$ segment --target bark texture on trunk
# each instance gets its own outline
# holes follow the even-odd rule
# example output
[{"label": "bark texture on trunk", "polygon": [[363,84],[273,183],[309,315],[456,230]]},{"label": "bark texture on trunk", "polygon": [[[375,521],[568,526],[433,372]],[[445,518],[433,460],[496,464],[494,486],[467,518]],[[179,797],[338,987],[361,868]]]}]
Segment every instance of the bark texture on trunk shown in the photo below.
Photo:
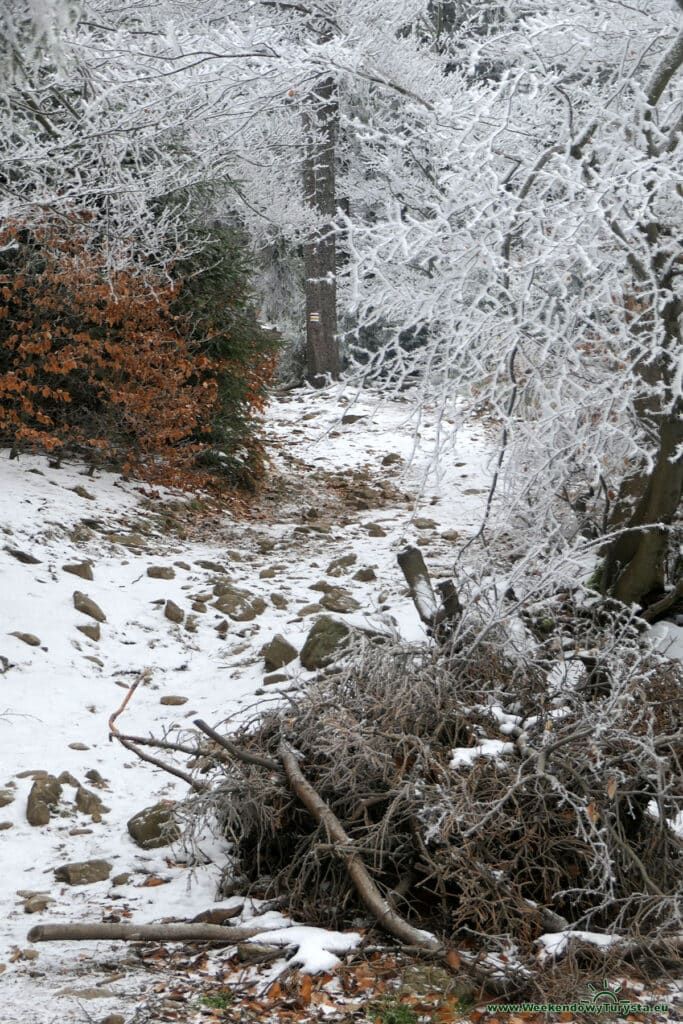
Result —
[{"label": "bark texture on trunk", "polygon": [[336,83],[332,77],[319,84],[304,115],[306,150],[304,166],[304,192],[306,200],[316,214],[319,224],[316,234],[304,247],[304,258],[306,303],[307,377],[313,384],[324,384],[326,377],[338,377],[340,370],[340,359],[337,334],[336,297],[336,248],[334,222],[336,211],[335,149],[337,114]]},{"label": "bark texture on trunk", "polygon": [[637,411],[642,425],[656,438],[657,450],[654,466],[650,474],[632,475],[623,482],[611,524],[612,530],[624,530],[606,547],[603,571],[603,589],[627,604],[637,603],[644,607],[661,597],[667,585],[666,572],[666,561],[670,543],[670,528],[675,519],[683,493],[683,400],[674,398],[671,388],[675,367],[671,355],[681,351],[681,319],[683,315],[683,302],[676,297],[677,275],[670,272],[660,284],[673,296],[661,314],[665,332],[663,352],[658,361],[642,362],[639,370],[647,397],[640,402]]}]

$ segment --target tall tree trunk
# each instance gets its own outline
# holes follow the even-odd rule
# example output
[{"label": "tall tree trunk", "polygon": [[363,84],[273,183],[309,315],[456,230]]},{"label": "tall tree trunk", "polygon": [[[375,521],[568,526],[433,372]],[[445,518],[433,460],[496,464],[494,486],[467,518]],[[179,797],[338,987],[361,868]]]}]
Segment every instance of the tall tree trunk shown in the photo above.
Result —
[{"label": "tall tree trunk", "polygon": [[611,524],[612,530],[621,531],[606,547],[603,571],[603,589],[625,603],[646,605],[661,595],[666,585],[666,558],[670,543],[670,528],[681,502],[683,491],[683,400],[674,398],[671,389],[674,368],[669,354],[681,352],[681,319],[683,315],[683,302],[676,297],[676,272],[667,275],[661,286],[673,296],[662,312],[666,335],[660,360],[649,362],[642,360],[639,369],[646,391],[651,390],[650,397],[643,399],[637,410],[643,425],[657,438],[657,452],[654,466],[650,474],[632,475],[624,480]]},{"label": "tall tree trunk", "polygon": [[336,209],[335,149],[337,114],[336,83],[331,76],[319,85],[304,116],[307,149],[304,164],[304,195],[319,220],[316,234],[304,247],[307,349],[307,376],[312,383],[322,385],[329,376],[338,377],[340,370],[340,358],[337,333],[336,298],[336,251],[334,221]]}]

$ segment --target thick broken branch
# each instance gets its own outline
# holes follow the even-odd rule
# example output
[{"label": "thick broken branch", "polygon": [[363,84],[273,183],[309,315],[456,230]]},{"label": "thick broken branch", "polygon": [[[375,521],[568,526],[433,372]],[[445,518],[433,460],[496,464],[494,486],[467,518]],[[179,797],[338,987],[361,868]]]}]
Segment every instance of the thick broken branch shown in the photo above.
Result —
[{"label": "thick broken branch", "polygon": [[208,942],[219,942],[230,945],[250,938],[270,929],[250,927],[229,927],[207,924],[176,924],[172,923],[143,925],[106,924],[70,924],[38,925],[29,931],[27,938],[29,942],[62,941],[108,941],[117,940],[129,942],[134,941],[179,942],[185,941]]},{"label": "thick broken branch", "polygon": [[438,610],[439,603],[434,592],[426,565],[421,552],[417,547],[410,545],[403,549],[397,556],[397,560],[410,589],[410,594],[421,621],[432,627]]},{"label": "thick broken branch", "polygon": [[437,952],[443,951],[442,944],[431,934],[413,927],[394,911],[383,897],[368,872],[359,855],[353,848],[353,842],[336,816],[304,776],[292,750],[283,742],[278,751],[291,789],[318,822],[324,826],[331,840],[339,845],[338,854],[344,862],[349,875],[363,903],[372,914],[383,929],[404,942],[422,949]]}]

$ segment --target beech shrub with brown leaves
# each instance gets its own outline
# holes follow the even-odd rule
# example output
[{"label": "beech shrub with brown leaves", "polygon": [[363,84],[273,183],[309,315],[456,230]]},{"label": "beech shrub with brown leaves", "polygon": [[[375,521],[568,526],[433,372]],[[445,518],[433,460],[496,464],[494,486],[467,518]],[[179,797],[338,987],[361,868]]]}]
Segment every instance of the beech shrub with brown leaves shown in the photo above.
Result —
[{"label": "beech shrub with brown leaves", "polygon": [[231,411],[219,395],[219,384],[228,372],[242,376],[249,386],[235,396],[235,418],[244,423],[261,406],[273,367],[272,358],[258,347],[259,328],[254,321],[255,344],[243,350],[247,365],[234,367],[234,355],[212,351],[193,332],[189,313],[177,313],[178,297],[184,287],[182,278],[172,281],[145,268],[111,271],[103,252],[85,248],[76,222],[65,232],[49,225],[29,231],[14,223],[0,231],[0,442],[14,450],[44,450],[60,454],[73,450],[93,463],[108,464],[146,480],[183,487],[206,487],[216,480],[203,458],[211,449],[218,415],[229,420]]}]

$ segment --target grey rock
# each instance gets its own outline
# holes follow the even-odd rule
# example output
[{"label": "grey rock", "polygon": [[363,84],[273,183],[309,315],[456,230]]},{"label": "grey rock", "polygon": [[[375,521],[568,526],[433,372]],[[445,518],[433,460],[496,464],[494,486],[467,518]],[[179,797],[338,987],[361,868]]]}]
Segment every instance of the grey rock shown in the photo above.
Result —
[{"label": "grey rock", "polygon": [[341,421],[343,425],[350,425],[368,418],[366,414],[359,414],[345,413],[342,417]]},{"label": "grey rock", "polygon": [[264,659],[266,670],[270,672],[283,667],[288,664],[296,658],[298,653],[296,648],[280,634],[276,634],[271,640],[262,647],[260,652]]},{"label": "grey rock", "polygon": [[264,676],[263,681],[264,685],[271,685],[290,680],[287,674],[280,672],[274,672]]},{"label": "grey rock", "polygon": [[224,565],[208,560],[201,559],[195,561],[195,564],[209,571],[224,574],[226,574],[228,571]]},{"label": "grey rock", "polygon": [[70,749],[78,751],[86,751],[90,749],[89,746],[81,742],[73,742],[68,745]]},{"label": "grey rock", "polygon": [[326,580],[320,580],[312,584],[310,584],[308,589],[309,589],[325,593],[331,589],[333,589],[333,585]]},{"label": "grey rock", "polygon": [[184,617],[184,613],[180,607],[172,600],[168,599],[165,603],[164,608],[164,614],[167,619],[174,623],[179,624],[183,622]]},{"label": "grey rock", "polygon": [[51,775],[47,775],[43,778],[37,779],[34,783],[28,796],[26,815],[28,821],[32,826],[37,827],[48,824],[50,819],[50,810],[57,805],[61,796],[62,787],[57,778]]},{"label": "grey rock", "polygon": [[73,595],[73,602],[76,610],[100,622],[106,621],[106,616],[96,602],[82,592],[76,591]]},{"label": "grey rock", "polygon": [[83,498],[89,500],[95,500],[95,496],[91,493],[82,485],[78,485],[71,489],[74,493]]},{"label": "grey rock", "polygon": [[223,638],[227,635],[229,627],[228,623],[226,619],[223,619],[218,622],[214,628],[221,638]]},{"label": "grey rock", "polygon": [[301,662],[305,669],[315,670],[330,664],[341,651],[348,639],[352,630],[346,624],[325,614],[315,622],[309,632],[300,655]]},{"label": "grey rock", "polygon": [[392,452],[385,455],[382,460],[382,466],[389,466],[397,464],[403,461],[402,457],[397,453]]},{"label": "grey rock", "polygon": [[344,574],[344,570],[355,564],[357,560],[357,557],[353,552],[335,559],[329,564],[326,571],[328,575],[335,576],[340,576]]},{"label": "grey rock", "polygon": [[191,568],[189,564],[183,561],[174,561],[174,565],[188,572]]},{"label": "grey rock", "polygon": [[159,579],[170,580],[175,578],[175,573],[174,568],[162,566],[149,566],[146,571],[148,577]]},{"label": "grey rock", "polygon": [[228,615],[232,620],[240,622],[251,621],[265,611],[266,605],[262,598],[253,596],[250,592],[229,585],[225,585],[220,588],[222,592],[213,605],[221,614]]},{"label": "grey rock", "polygon": [[90,815],[94,821],[101,820],[102,813],[107,813],[109,809],[105,807],[100,797],[89,789],[79,786],[77,791],[75,800],[76,806],[80,812]]},{"label": "grey rock", "polygon": [[198,626],[198,620],[196,614],[188,614],[185,621],[185,630],[189,633],[193,633],[197,632]]},{"label": "grey rock", "polygon": [[339,613],[349,613],[360,609],[361,605],[348,591],[340,587],[334,587],[327,591],[321,599],[321,603],[327,610]]},{"label": "grey rock", "polygon": [[161,696],[159,703],[165,706],[182,706],[188,702],[188,698],[183,696],[171,695]]},{"label": "grey rock", "polygon": [[14,631],[9,634],[20,640],[29,646],[35,647],[39,647],[41,643],[40,639],[33,634],[20,631]]},{"label": "grey rock", "polygon": [[7,806],[14,801],[15,797],[15,793],[13,789],[8,788],[0,789],[0,808]]},{"label": "grey rock", "polygon": [[374,568],[370,567],[362,567],[353,575],[353,579],[362,582],[371,582],[377,579],[377,577]]},{"label": "grey rock", "polygon": [[417,517],[413,520],[413,524],[417,529],[424,530],[432,530],[436,528],[437,524],[434,520],[424,517]]},{"label": "grey rock", "polygon": [[313,602],[300,607],[298,610],[298,616],[306,617],[323,611],[323,605],[317,602]]},{"label": "grey rock", "polygon": [[89,623],[78,625],[76,628],[82,633],[90,639],[94,641],[99,641],[101,636],[101,631],[99,622],[95,622],[93,623]]},{"label": "grey rock", "polygon": [[88,769],[85,773],[85,777],[93,784],[99,788],[107,788],[107,782],[97,769]]},{"label": "grey rock", "polygon": [[89,581],[93,580],[94,576],[91,564],[87,561],[83,561],[78,563],[65,564],[62,566],[62,570],[76,576]]},{"label": "grey rock", "polygon": [[113,1013],[109,1014],[100,1021],[100,1024],[125,1024],[125,1019],[121,1014]]},{"label": "grey rock", "polygon": [[30,914],[45,911],[54,900],[51,897],[45,894],[37,894],[25,900],[24,907],[24,912]]},{"label": "grey rock", "polygon": [[462,538],[462,534],[456,530],[445,530],[440,535],[442,540],[453,542],[457,542]]},{"label": "grey rock", "polygon": [[41,560],[31,554],[10,546],[5,546],[4,550],[18,561],[24,564],[41,564]]},{"label": "grey rock", "polygon": [[169,845],[179,838],[180,832],[175,817],[172,806],[163,801],[139,811],[127,823],[128,832],[135,843],[143,849],[151,849]]},{"label": "grey rock", "polygon": [[364,523],[363,527],[370,537],[382,537],[386,536],[386,532],[380,524],[372,522]]},{"label": "grey rock", "polygon": [[113,886],[122,886],[128,884],[131,878],[131,874],[127,872],[122,872],[113,877],[111,881]]},{"label": "grey rock", "polygon": [[14,827],[13,823],[8,821],[0,821],[0,831],[8,830]]},{"label": "grey rock", "polygon": [[208,605],[204,602],[195,600],[191,606],[193,611],[199,613],[206,613],[208,609]]},{"label": "grey rock", "polygon": [[57,991],[56,995],[63,996],[69,996],[83,1000],[94,1000],[104,998],[109,999],[113,999],[117,998],[117,993],[112,990],[101,987],[80,988],[68,987]]},{"label": "grey rock", "polygon": [[106,535],[106,539],[112,543],[119,544],[133,550],[142,550],[145,545],[145,540],[140,533],[133,532],[127,534],[111,533]]},{"label": "grey rock", "polygon": [[68,785],[72,787],[78,788],[80,784],[77,778],[74,777],[71,773],[67,771],[63,771],[58,777],[58,782],[62,785]]},{"label": "grey rock", "polygon": [[288,605],[288,601],[284,595],[278,592],[274,592],[270,594],[270,599],[273,605],[276,609],[283,610],[287,609]]},{"label": "grey rock", "polygon": [[275,566],[271,566],[263,569],[259,572],[259,578],[264,579],[269,579],[275,577],[277,574],[278,570]]},{"label": "grey rock", "polygon": [[91,884],[108,879],[110,875],[112,867],[108,861],[101,859],[94,859],[86,861],[69,863],[56,868],[54,873],[57,880],[65,882],[70,885],[84,885]]}]

